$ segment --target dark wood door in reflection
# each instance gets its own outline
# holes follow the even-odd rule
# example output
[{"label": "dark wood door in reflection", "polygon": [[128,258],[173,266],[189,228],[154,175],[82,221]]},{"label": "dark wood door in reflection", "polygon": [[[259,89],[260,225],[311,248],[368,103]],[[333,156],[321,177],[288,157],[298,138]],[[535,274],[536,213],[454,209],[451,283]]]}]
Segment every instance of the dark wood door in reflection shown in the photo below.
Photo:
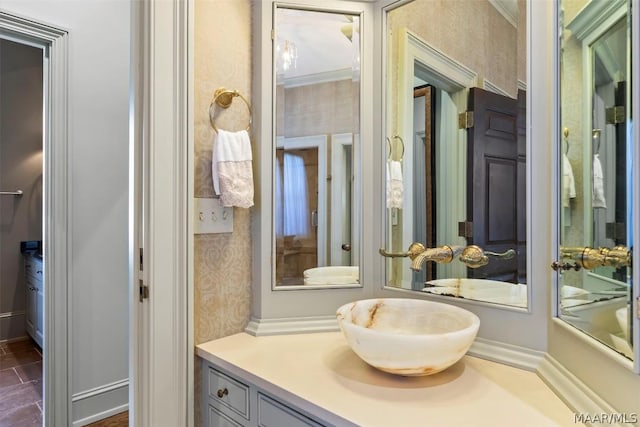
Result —
[{"label": "dark wood door in reflection", "polygon": [[525,115],[526,105],[524,94],[521,90],[520,100],[500,95],[477,88],[472,88],[469,97],[469,110],[473,111],[474,123],[468,131],[467,200],[467,221],[471,223],[467,237],[468,244],[475,244],[487,251],[502,253],[510,249],[516,250],[517,256],[511,259],[490,258],[489,265],[475,269],[468,269],[469,277],[498,280],[516,283],[526,283],[526,188]]}]

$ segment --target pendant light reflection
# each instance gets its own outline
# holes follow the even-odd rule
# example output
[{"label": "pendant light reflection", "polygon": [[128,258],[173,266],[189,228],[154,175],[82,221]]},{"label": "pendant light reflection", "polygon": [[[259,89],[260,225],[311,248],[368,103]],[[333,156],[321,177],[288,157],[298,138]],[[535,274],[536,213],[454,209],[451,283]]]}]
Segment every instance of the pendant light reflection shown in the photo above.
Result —
[{"label": "pendant light reflection", "polygon": [[288,40],[284,40],[284,42],[276,46],[278,62],[277,63],[278,67],[278,71],[285,72],[291,69],[295,69],[297,66],[297,62],[298,54],[296,44]]}]

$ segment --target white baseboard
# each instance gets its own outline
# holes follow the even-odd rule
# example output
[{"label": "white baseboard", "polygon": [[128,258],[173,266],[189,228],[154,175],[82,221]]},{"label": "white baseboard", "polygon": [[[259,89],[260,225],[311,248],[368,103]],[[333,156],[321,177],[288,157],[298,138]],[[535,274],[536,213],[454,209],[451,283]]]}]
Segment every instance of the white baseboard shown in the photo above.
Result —
[{"label": "white baseboard", "polygon": [[539,351],[527,348],[490,340],[479,337],[477,337],[468,352],[469,355],[530,371],[536,371],[546,353]]},{"label": "white baseboard", "polygon": [[25,338],[25,329],[26,325],[25,320],[25,311],[14,311],[12,312],[8,312],[0,313],[0,342],[19,340]]},{"label": "white baseboard", "polygon": [[72,402],[73,427],[80,427],[92,423],[128,410],[129,390],[128,391],[129,381],[130,380],[126,379],[72,395]]},{"label": "white baseboard", "polygon": [[309,333],[322,332],[332,332],[339,331],[339,327],[335,316],[319,316],[315,317],[293,318],[261,319],[252,318],[245,330],[248,334],[256,336],[278,335],[285,334]]},{"label": "white baseboard", "polygon": [[[576,413],[589,414],[613,414],[618,412],[568,370],[552,357],[546,354],[537,370],[539,376],[554,392],[561,399]],[[610,424],[613,425],[621,425],[619,424]]]}]

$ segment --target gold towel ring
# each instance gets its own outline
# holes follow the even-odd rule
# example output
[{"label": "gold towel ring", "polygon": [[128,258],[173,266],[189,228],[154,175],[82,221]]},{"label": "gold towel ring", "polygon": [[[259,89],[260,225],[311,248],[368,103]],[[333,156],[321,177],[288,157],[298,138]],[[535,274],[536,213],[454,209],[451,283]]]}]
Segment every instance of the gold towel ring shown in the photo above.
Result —
[{"label": "gold towel ring", "polygon": [[392,140],[398,139],[400,141],[402,150],[401,153],[399,161],[402,161],[403,159],[405,148],[404,142],[402,138],[398,135],[394,135],[391,139],[388,137],[386,137],[386,140],[388,148],[388,152],[387,159],[389,160],[393,160]]},{"label": "gold towel ring", "polygon": [[246,130],[249,131],[251,127],[252,117],[252,112],[251,107],[248,101],[241,93],[236,90],[229,90],[223,87],[219,87],[215,92],[209,108],[209,116],[212,127],[217,132],[219,131],[215,125],[214,115],[215,113],[215,104],[223,108],[229,108],[232,102],[234,97],[239,97],[243,100],[247,107],[249,112],[249,122]]}]

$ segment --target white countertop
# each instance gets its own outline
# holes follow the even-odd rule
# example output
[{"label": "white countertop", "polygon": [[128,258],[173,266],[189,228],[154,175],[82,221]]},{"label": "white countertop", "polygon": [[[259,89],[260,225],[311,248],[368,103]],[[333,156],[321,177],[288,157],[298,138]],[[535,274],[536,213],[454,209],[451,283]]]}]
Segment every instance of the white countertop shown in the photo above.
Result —
[{"label": "white countertop", "polygon": [[287,398],[315,415],[331,413],[356,425],[370,427],[450,426],[533,427],[556,426],[575,426],[573,412],[551,391],[535,373],[469,356],[439,374],[423,377],[402,377],[384,373],[369,366],[353,353],[340,332],[255,337],[242,333],[197,345],[197,355],[232,372],[240,372],[258,385],[277,395]]}]

